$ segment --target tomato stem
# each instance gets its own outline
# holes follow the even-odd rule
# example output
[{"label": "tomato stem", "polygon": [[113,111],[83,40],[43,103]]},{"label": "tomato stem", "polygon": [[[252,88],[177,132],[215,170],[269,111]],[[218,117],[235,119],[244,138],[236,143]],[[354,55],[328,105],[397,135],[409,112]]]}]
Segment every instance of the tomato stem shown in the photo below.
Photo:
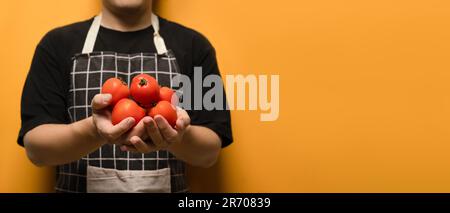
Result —
[{"label": "tomato stem", "polygon": [[141,86],[147,85],[147,80],[145,78],[141,78],[139,84]]}]

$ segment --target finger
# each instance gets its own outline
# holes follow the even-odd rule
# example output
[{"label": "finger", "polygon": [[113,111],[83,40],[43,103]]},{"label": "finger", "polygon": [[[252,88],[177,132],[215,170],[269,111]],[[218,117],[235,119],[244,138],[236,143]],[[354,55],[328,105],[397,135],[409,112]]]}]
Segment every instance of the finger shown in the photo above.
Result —
[{"label": "finger", "polygon": [[135,122],[135,118],[129,117],[117,124],[112,126],[112,124],[108,121],[104,121],[104,118],[97,122],[97,126],[105,125],[107,129],[101,128],[100,128],[103,133],[106,137],[111,140],[115,140],[119,138],[129,130],[132,128]]},{"label": "finger", "polygon": [[190,118],[190,117],[186,110],[183,109],[179,107],[177,107],[177,114],[178,118],[182,120],[184,122],[185,126],[189,125],[191,121]]},{"label": "finger", "polygon": [[141,121],[134,126],[127,134],[121,135],[123,136],[119,139],[125,143],[129,143],[131,137],[136,136],[137,136],[144,140],[147,139],[147,135],[145,133],[145,129],[144,124],[142,120],[141,118]]},{"label": "finger", "polygon": [[147,153],[151,151],[151,146],[150,144],[146,144],[141,138],[137,136],[133,136],[130,140],[131,143],[136,149],[138,151],[141,153]]},{"label": "finger", "polygon": [[92,100],[91,105],[93,111],[95,112],[95,111],[103,109],[109,106],[110,102],[112,98],[112,95],[110,94],[96,94]]},{"label": "finger", "polygon": [[154,117],[159,130],[163,138],[167,140],[170,140],[176,137],[177,135],[177,131],[173,129],[167,121],[162,116],[158,115]]},{"label": "finger", "polygon": [[177,131],[183,131],[189,124],[190,126],[190,118],[187,112],[186,111],[179,107],[177,107],[177,112],[178,118],[176,122],[176,127]]},{"label": "finger", "polygon": [[176,129],[178,132],[183,131],[185,130],[186,126],[183,120],[181,119],[177,119],[176,124]]},{"label": "finger", "polygon": [[149,136],[153,142],[157,147],[164,147],[168,146],[167,142],[165,141],[164,140],[154,120],[150,117],[145,117],[143,120],[146,131]]}]

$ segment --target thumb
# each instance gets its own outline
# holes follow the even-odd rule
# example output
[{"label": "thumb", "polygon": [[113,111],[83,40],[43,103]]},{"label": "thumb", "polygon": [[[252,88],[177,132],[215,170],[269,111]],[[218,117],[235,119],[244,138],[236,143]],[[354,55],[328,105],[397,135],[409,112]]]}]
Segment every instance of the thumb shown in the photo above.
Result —
[{"label": "thumb", "polygon": [[96,94],[92,100],[91,106],[93,111],[100,110],[105,108],[110,104],[112,97],[112,95],[110,94]]}]

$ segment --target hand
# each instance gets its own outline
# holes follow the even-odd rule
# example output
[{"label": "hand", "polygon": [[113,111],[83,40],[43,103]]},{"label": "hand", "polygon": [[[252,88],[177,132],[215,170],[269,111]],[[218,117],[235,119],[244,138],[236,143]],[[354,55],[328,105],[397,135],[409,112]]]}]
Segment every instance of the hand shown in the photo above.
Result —
[{"label": "hand", "polygon": [[130,140],[131,145],[122,145],[121,148],[122,151],[131,151],[135,152],[146,153],[161,150],[165,150],[169,149],[171,145],[181,142],[185,133],[190,125],[190,118],[187,112],[181,108],[177,107],[177,119],[175,128],[171,127],[165,118],[157,114],[154,119],[148,116],[142,119],[146,130],[147,135],[149,136],[152,142],[148,143],[144,142],[140,137],[131,137]]},{"label": "hand", "polygon": [[130,117],[123,120],[118,124],[114,125],[111,122],[111,111],[107,108],[110,104],[112,96],[109,94],[97,94],[93,99],[91,104],[92,110],[92,115],[94,123],[97,129],[98,134],[104,139],[106,143],[113,144],[130,144],[130,138],[135,137],[143,137],[144,141],[147,137],[143,121],[141,121],[133,128],[135,122],[134,118]]}]

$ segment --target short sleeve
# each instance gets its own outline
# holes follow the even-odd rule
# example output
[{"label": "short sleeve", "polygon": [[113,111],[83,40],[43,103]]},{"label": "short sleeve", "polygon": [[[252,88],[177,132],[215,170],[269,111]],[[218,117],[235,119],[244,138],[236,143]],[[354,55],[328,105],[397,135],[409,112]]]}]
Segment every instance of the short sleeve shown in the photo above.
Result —
[{"label": "short sleeve", "polygon": [[17,141],[19,145],[24,146],[24,137],[27,132],[40,125],[45,124],[64,124],[70,122],[66,110],[66,92],[68,81],[58,62],[63,60],[58,57],[58,53],[55,47],[55,42],[54,35],[48,33],[41,41],[36,48],[28,74],[23,88],[21,100],[21,127],[19,132]]},{"label": "short sleeve", "polygon": [[[226,107],[226,96],[222,80],[223,102],[223,109],[218,109],[208,110],[204,109],[200,110],[187,110],[191,118],[191,124],[207,127],[215,132],[220,138],[222,142],[222,148],[230,145],[233,141],[230,112]],[[221,77],[216,57],[216,53],[214,48],[206,38],[199,34],[199,35],[194,38],[193,45],[193,63],[194,67],[202,67],[202,72],[203,78],[209,75],[216,75]],[[203,88],[202,98],[205,94],[210,88]],[[195,92],[193,91],[192,101],[194,100]]]}]

